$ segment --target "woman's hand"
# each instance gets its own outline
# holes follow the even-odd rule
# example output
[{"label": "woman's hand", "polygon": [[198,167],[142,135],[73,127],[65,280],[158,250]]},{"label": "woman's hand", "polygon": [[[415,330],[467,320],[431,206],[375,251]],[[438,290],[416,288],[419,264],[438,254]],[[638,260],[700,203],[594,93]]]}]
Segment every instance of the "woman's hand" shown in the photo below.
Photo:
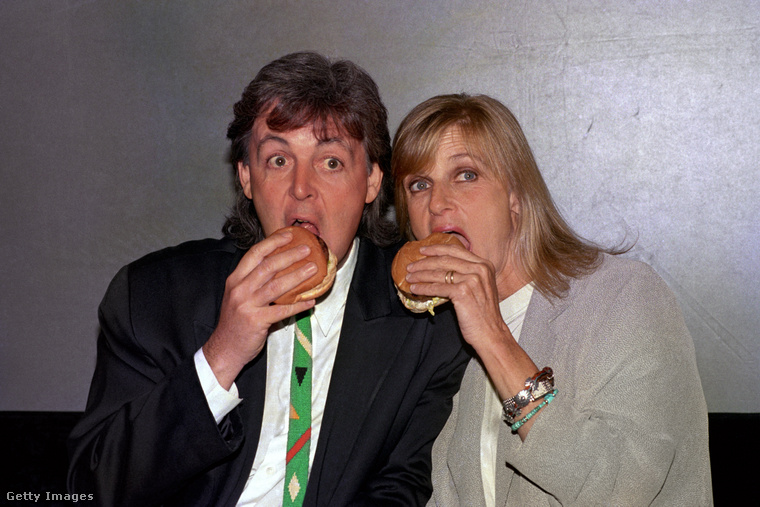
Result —
[{"label": "woman's hand", "polygon": [[412,284],[410,288],[413,293],[421,295],[446,297],[453,303],[464,339],[480,354],[489,339],[509,331],[501,316],[499,308],[499,297],[493,265],[487,260],[479,257],[460,246],[452,245],[433,245],[421,248],[421,253],[427,257],[408,265],[407,280]]},{"label": "woman's hand", "polygon": [[[502,318],[499,306],[500,301],[495,272],[492,263],[459,246],[449,245],[431,245],[420,250],[426,257],[409,265],[407,279],[411,284],[410,290],[417,295],[448,297],[454,306],[462,335],[477,353],[502,400],[512,397],[525,387],[525,380],[535,374],[539,369],[524,350],[520,347]],[[535,416],[518,430],[520,437],[525,438],[535,418]],[[528,412],[540,402],[533,402],[523,409],[523,414]]]}]

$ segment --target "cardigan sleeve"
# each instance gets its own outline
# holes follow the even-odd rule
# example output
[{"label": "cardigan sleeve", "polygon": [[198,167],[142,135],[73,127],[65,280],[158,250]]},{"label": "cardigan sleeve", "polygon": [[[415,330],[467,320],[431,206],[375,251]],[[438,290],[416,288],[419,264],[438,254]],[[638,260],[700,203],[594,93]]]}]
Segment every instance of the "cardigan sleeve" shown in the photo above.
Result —
[{"label": "cardigan sleeve", "polygon": [[509,465],[527,480],[513,481],[509,497],[527,499],[536,494],[549,495],[555,504],[566,505],[711,505],[706,406],[696,365],[693,344],[674,296],[661,279],[646,264],[632,263],[633,268],[623,272],[603,273],[581,293],[574,295],[569,308],[544,329],[548,333],[538,339],[546,341],[533,358],[555,366],[557,397],[541,411],[524,443],[515,435],[502,435],[502,453]]}]

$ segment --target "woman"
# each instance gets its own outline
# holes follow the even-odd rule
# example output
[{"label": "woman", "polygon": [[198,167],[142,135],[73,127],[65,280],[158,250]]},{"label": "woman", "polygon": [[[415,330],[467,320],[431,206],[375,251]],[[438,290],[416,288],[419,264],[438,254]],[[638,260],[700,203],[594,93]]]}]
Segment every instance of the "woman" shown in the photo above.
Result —
[{"label": "woman", "polygon": [[708,505],[712,503],[705,401],[697,370],[693,344],[673,294],[650,267],[584,241],[569,228],[556,209],[518,122],[506,107],[488,96],[447,95],[431,98],[413,109],[400,125],[394,141],[392,160],[398,224],[408,238],[422,238],[436,231],[455,233],[465,247],[432,246],[423,251],[427,257],[409,266],[407,277],[415,294],[451,298],[463,334],[473,353],[452,413],[433,450],[434,505]]}]

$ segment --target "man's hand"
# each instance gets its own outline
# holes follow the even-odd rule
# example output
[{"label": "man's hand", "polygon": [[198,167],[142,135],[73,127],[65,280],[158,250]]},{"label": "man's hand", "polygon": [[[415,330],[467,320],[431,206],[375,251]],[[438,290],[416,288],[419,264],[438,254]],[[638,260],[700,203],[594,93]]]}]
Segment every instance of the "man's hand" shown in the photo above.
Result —
[{"label": "man's hand", "polygon": [[218,325],[203,348],[204,355],[221,386],[229,390],[241,369],[261,352],[272,325],[286,318],[308,309],[314,305],[314,300],[305,301],[291,305],[271,305],[274,300],[314,274],[318,268],[311,262],[296,271],[275,279],[277,273],[308,255],[310,249],[304,245],[270,256],[274,250],[289,243],[292,237],[289,233],[276,233],[252,247],[243,257],[236,268],[227,279]]}]

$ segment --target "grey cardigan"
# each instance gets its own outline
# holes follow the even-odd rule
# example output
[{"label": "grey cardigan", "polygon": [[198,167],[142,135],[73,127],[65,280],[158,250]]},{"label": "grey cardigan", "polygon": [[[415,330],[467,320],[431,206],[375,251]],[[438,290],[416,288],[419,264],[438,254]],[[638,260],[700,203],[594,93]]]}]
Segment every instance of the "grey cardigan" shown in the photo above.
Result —
[{"label": "grey cardigan", "polygon": [[[549,300],[535,290],[528,307],[519,343],[539,367],[550,366],[554,369],[558,395],[537,417],[524,443],[505,423],[500,430],[497,453],[496,506],[615,505],[626,506],[641,505],[690,506],[712,505],[706,405],[697,369],[693,344],[674,295],[659,276],[646,264],[606,255],[601,266],[590,275],[573,281],[566,298]],[[479,443],[484,400],[484,371],[477,360],[470,362],[451,415],[433,448],[433,475],[434,493],[429,505],[452,506],[481,506],[485,503],[480,472]]]}]

